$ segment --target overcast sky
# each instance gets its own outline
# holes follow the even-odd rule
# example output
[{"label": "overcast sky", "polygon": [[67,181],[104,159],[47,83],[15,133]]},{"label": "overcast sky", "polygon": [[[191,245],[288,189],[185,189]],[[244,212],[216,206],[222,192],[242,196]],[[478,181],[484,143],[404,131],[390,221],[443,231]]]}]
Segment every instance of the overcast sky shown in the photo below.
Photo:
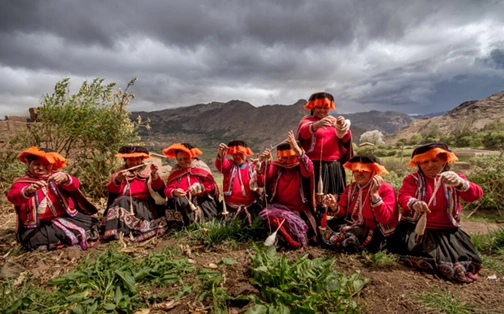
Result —
[{"label": "overcast sky", "polygon": [[151,1],[125,0],[48,1],[2,0],[0,4],[0,120],[5,115],[27,115],[28,108],[39,105],[41,95],[52,92],[57,81],[70,76],[73,88],[78,88],[83,81],[99,77],[124,88],[132,77],[139,78],[132,90],[137,97],[129,106],[130,111],[151,111],[217,101],[222,102],[238,99],[259,106],[270,104],[291,104],[318,91],[327,91],[335,96],[338,111],[344,113],[374,110],[390,110],[408,113],[426,113],[450,110],[466,100],[480,99],[504,90],[504,1],[490,0],[417,1],[389,0],[266,1],[262,0],[225,1],[213,0],[155,0]]}]

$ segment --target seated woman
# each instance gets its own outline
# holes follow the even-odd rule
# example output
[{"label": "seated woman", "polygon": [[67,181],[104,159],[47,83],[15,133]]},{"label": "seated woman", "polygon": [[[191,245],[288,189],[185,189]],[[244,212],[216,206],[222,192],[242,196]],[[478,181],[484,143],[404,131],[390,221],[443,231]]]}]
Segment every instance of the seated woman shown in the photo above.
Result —
[{"label": "seated woman", "polygon": [[[320,232],[324,243],[341,248],[345,250],[354,251],[358,249],[365,249],[372,252],[385,248],[387,237],[392,234],[398,223],[398,210],[396,204],[396,196],[394,188],[388,183],[384,181],[380,175],[389,173],[377,157],[356,155],[344,164],[345,168],[351,170],[354,182],[350,183],[345,189],[340,199],[336,200],[335,196],[331,194],[324,196],[324,204],[329,207],[329,211],[325,213],[321,221]],[[327,224],[327,215],[338,218],[336,222],[335,233]]]},{"label": "seated woman", "polygon": [[90,241],[95,241],[99,238],[98,229],[98,219],[88,216],[97,213],[96,207],[85,198],[79,190],[80,184],[77,178],[59,170],[65,166],[66,159],[52,149],[32,147],[19,154],[18,159],[27,165],[25,176],[16,179],[7,194],[8,200],[15,205],[18,222],[16,233],[17,240],[28,250],[34,250],[45,251],[62,247],[68,245],[77,246],[84,250],[88,248]]},{"label": "seated woman", "polygon": [[200,222],[218,217],[218,204],[215,198],[218,197],[219,191],[215,181],[208,166],[196,157],[203,153],[198,149],[187,143],[176,143],[162,150],[163,154],[169,158],[176,158],[177,163],[173,168],[168,178],[165,190],[164,190],[166,197],[173,199],[175,208],[182,216],[185,226],[195,222]]},{"label": "seated woman", "polygon": [[[264,187],[270,203],[260,214],[261,218],[268,221],[272,227],[277,228],[285,219],[285,223],[280,227],[280,231],[284,237],[289,247],[294,248],[304,246],[308,244],[308,236],[316,241],[317,230],[316,221],[312,212],[315,207],[313,176],[314,171],[313,164],[309,157],[301,150],[291,130],[288,135],[288,140],[278,146],[276,155],[278,159],[263,167],[258,173],[258,180],[259,186]],[[271,151],[268,149],[261,154],[260,159],[266,162],[271,159]]]},{"label": "seated woman", "polygon": [[[238,140],[232,140],[226,146],[223,142],[219,146],[218,153],[215,162],[216,169],[223,174],[223,188],[224,200],[226,208],[230,213],[229,217],[233,219],[239,218],[250,225],[262,208],[258,202],[259,196],[256,176],[254,179],[255,171],[255,164],[246,159],[253,154],[246,142]],[[232,156],[233,161],[226,158],[226,154]]]},{"label": "seated woman", "polygon": [[163,191],[165,184],[158,174],[158,167],[154,164],[146,165],[142,162],[150,156],[148,150],[142,146],[121,146],[116,157],[124,159],[125,164],[115,172],[107,186],[109,193],[109,204],[101,223],[102,237],[107,240],[119,239],[121,233],[130,239],[139,242],[166,232],[167,224],[164,214],[165,206],[161,203],[157,205],[155,199],[164,199]]},{"label": "seated woman", "polygon": [[449,171],[449,164],[458,159],[445,143],[430,143],[415,148],[412,154],[412,158],[407,165],[419,168],[417,172],[409,175],[405,178],[399,192],[398,202],[402,209],[402,218],[394,236],[395,242],[393,248],[394,252],[401,255],[401,261],[410,266],[438,273],[449,279],[468,283],[477,279],[476,275],[481,268],[481,261],[468,235],[460,229],[460,213],[461,209],[460,198],[467,202],[472,202],[481,198],[483,194],[481,187],[469,181],[462,174]]}]

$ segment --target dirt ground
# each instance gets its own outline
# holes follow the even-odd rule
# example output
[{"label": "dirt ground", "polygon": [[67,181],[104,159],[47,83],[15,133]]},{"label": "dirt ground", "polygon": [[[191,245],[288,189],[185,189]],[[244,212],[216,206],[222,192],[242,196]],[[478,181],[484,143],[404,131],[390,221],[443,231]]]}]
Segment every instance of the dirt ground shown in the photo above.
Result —
[{"label": "dirt ground", "polygon": [[[295,258],[296,253],[307,254],[311,257],[334,256],[338,268],[345,273],[352,273],[358,270],[371,281],[362,291],[357,298],[365,304],[365,313],[436,313],[432,309],[424,308],[414,296],[442,290],[450,293],[463,303],[474,306],[476,313],[504,313],[504,277],[491,279],[495,273],[485,268],[480,272],[478,281],[471,284],[459,284],[446,281],[431,274],[416,271],[397,263],[390,263],[385,266],[367,266],[360,255],[347,255],[316,247],[310,247],[306,249],[285,252],[290,257]],[[86,252],[73,247],[46,253],[31,253],[15,252],[17,246],[14,235],[15,219],[14,214],[4,214],[0,219],[0,262],[2,269],[2,275],[21,273],[27,270],[42,281],[57,277],[63,273],[73,270],[77,262],[88,254],[95,255],[107,249],[107,244],[99,243]],[[257,294],[258,292],[248,281],[249,249],[234,249],[223,245],[209,249],[204,246],[192,247],[193,256],[199,265],[219,262],[224,256],[236,259],[239,263],[225,269],[225,281],[224,286],[231,296]],[[497,224],[477,222],[465,222],[462,228],[470,233],[484,233],[499,227]],[[160,250],[167,246],[177,245],[180,240],[166,236],[151,243],[145,247],[146,252]],[[189,313],[190,302],[183,302],[168,313]],[[248,306],[241,304],[232,304],[228,313],[242,313]]]}]

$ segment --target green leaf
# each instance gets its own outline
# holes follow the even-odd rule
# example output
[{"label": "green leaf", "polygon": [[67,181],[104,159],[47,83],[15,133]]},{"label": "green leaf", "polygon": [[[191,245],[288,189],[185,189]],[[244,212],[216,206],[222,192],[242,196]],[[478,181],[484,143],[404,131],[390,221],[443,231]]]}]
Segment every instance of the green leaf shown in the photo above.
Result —
[{"label": "green leaf", "polygon": [[89,307],[87,313],[87,314],[91,314],[95,312],[98,306],[98,302],[96,301],[95,301],[92,306]]},{"label": "green leaf", "polygon": [[233,265],[238,263],[239,262],[235,259],[228,257],[224,257],[219,263],[219,265],[224,265],[228,266]]},{"label": "green leaf", "polygon": [[73,303],[79,303],[85,299],[88,294],[87,290],[82,292],[76,293],[65,297],[66,300]]},{"label": "green leaf", "polygon": [[116,290],[114,296],[114,300],[115,304],[118,304],[121,300],[123,296],[121,289],[118,285],[116,288]]},{"label": "green leaf", "polygon": [[103,306],[103,307],[105,310],[109,310],[110,311],[115,309],[116,307],[116,305],[114,304],[109,303],[105,303]]},{"label": "green leaf", "polygon": [[116,270],[115,273],[121,277],[126,284],[126,287],[132,292],[136,293],[135,284],[135,280],[134,278],[130,273],[124,272],[120,270]]},{"label": "green leaf", "polygon": [[255,304],[255,305],[249,308],[244,314],[268,314],[268,307],[264,305],[260,304]]}]

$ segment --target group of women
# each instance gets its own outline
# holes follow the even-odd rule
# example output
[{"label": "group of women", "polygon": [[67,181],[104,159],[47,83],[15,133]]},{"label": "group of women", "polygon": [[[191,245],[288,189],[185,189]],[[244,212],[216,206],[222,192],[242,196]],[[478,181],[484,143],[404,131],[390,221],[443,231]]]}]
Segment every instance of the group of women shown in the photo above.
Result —
[{"label": "group of women", "polygon": [[[18,218],[17,239],[26,249],[43,251],[69,245],[86,249],[99,239],[112,240],[121,238],[133,241],[141,241],[166,232],[172,224],[187,225],[211,219],[237,220],[249,225],[257,217],[261,217],[271,229],[279,230],[280,243],[292,248],[318,244],[349,251],[364,249],[371,251],[386,249],[400,255],[403,262],[414,267],[439,273],[447,278],[463,282],[473,282],[481,266],[481,261],[468,235],[460,229],[460,199],[469,202],[478,200],[483,194],[481,187],[467,180],[462,174],[449,171],[449,164],[458,159],[444,143],[425,144],[414,149],[409,165],[418,169],[405,178],[397,196],[393,187],[382,178],[388,173],[379,158],[371,156],[353,156],[350,122],[341,116],[334,118],[327,113],[335,109],[333,96],[327,93],[317,93],[311,96],[305,107],[311,113],[301,119],[296,134],[289,132],[287,140],[276,147],[276,159],[272,159],[272,150],[268,149],[252,158],[253,154],[246,142],[239,140],[219,144],[214,167],[223,174],[222,192],[224,200],[219,200],[220,192],[209,167],[197,157],[203,152],[187,143],[176,143],[162,151],[165,156],[177,160],[166,182],[159,175],[159,168],[153,163],[143,163],[150,155],[142,146],[123,146],[116,156],[124,160],[124,165],[115,172],[108,185],[109,201],[102,220],[92,217],[97,209],[80,192],[78,179],[61,171],[67,161],[61,155],[48,149],[30,148],[19,154],[19,160],[27,165],[26,175],[14,181],[7,198],[15,205]],[[352,173],[351,183],[346,185],[345,168]]]}]

